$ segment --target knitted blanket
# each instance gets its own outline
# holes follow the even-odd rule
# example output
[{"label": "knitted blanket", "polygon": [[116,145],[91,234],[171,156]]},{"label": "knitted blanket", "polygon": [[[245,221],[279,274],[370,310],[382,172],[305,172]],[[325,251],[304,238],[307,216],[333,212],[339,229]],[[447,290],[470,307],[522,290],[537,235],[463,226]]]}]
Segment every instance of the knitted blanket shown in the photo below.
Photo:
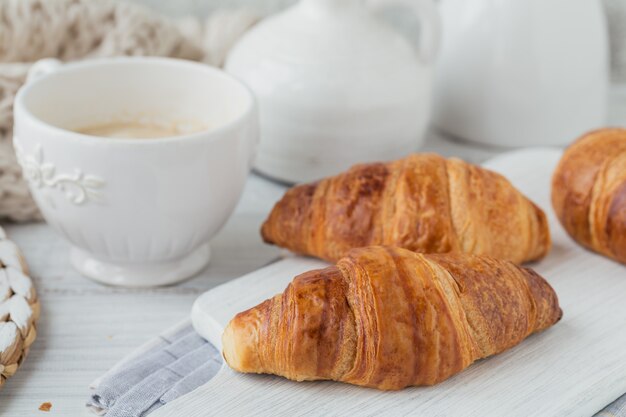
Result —
[{"label": "knitted blanket", "polygon": [[39,219],[40,215],[23,179],[11,145],[13,99],[19,87],[24,83],[27,72],[33,62],[46,57],[53,57],[66,61],[90,58],[126,55],[163,56],[201,61],[218,66],[222,64],[229,48],[234,44],[241,34],[258,20],[258,15],[246,9],[220,10],[203,21],[191,18],[172,21],[140,6],[109,0],[2,0],[0,6],[0,217],[16,221],[25,221]]}]

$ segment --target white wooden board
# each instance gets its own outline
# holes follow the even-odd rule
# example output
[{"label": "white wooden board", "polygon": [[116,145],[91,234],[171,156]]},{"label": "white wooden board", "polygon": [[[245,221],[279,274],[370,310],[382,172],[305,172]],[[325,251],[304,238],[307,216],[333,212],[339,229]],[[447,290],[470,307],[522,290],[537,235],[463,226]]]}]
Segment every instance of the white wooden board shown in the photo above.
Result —
[{"label": "white wooden board", "polygon": [[[434,387],[415,387],[396,392],[383,392],[332,382],[297,383],[273,376],[237,374],[225,366],[216,377],[200,388],[157,411],[153,416],[256,415],[412,415],[427,416],[590,416],[626,391],[626,267],[582,249],[568,237],[555,219],[549,200],[551,174],[560,154],[558,150],[536,149],[509,153],[490,161],[487,166],[506,175],[518,188],[542,207],[548,215],[554,243],[552,251],[547,258],[532,266],[550,282],[557,292],[564,312],[563,320],[548,331],[532,336],[509,351],[479,362],[460,374]],[[197,330],[215,344],[220,344],[221,331],[233,315],[283,290],[287,283],[298,273],[325,264],[311,259],[290,258],[213,289],[199,298],[194,307],[192,317]]]}]

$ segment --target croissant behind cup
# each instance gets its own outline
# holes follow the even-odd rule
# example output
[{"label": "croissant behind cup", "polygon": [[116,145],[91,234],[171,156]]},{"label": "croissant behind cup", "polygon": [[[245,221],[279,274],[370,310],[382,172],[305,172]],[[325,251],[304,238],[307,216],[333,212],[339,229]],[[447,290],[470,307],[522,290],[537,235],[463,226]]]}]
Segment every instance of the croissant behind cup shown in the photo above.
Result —
[{"label": "croissant behind cup", "polygon": [[262,227],[261,233],[265,241],[297,252],[335,262],[351,249],[371,245],[390,245],[425,253],[457,252],[486,255],[519,263],[540,259],[548,253],[551,245],[549,229],[545,214],[501,175],[457,159],[447,159],[435,154],[415,154],[393,162],[356,165],[346,172],[314,183],[297,186],[289,190],[275,206]]},{"label": "croissant behind cup", "polygon": [[352,250],[334,266],[301,274],[279,295],[235,316],[228,325],[222,338],[225,361],[236,371],[252,373],[271,373],[298,381],[328,379],[386,390],[397,390],[408,386],[436,384],[463,370],[476,360],[501,352],[517,344],[529,335],[553,325],[562,315],[555,292],[544,279],[531,270],[488,257],[459,254],[425,255],[397,248],[379,246]]}]

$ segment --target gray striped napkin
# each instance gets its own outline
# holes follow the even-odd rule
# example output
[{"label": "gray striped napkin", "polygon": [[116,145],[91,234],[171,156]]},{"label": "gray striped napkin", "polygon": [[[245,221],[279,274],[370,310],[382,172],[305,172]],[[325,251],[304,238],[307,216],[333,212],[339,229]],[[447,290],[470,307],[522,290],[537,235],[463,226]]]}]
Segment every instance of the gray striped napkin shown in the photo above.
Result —
[{"label": "gray striped napkin", "polygon": [[87,407],[96,414],[111,417],[142,417],[173,400],[191,391],[211,379],[219,370],[223,363],[220,353],[213,346],[198,335],[191,326],[190,322],[186,320],[140,347],[91,384]]},{"label": "gray striped napkin", "polygon": [[[90,395],[86,406],[96,414],[111,417],[143,417],[158,408],[191,391],[210,380],[219,370],[223,363],[221,355],[213,346],[198,335],[191,326],[190,321],[186,320],[165,332],[137,349],[90,385]],[[594,417],[626,417],[626,394],[597,413]]]}]

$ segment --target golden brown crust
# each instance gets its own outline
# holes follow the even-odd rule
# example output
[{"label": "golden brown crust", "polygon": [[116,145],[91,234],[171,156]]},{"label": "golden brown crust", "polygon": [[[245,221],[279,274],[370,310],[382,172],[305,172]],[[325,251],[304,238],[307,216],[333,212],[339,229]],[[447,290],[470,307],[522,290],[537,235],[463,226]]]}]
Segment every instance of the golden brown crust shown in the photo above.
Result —
[{"label": "golden brown crust", "polygon": [[294,187],[277,203],[262,227],[261,233],[265,241],[287,248],[298,253],[316,256],[331,261],[337,261],[351,249],[371,245],[390,245],[426,253],[460,252],[490,255],[519,263],[542,258],[550,249],[550,237],[546,218],[543,212],[519,192],[501,175],[456,159],[445,159],[435,154],[414,154],[403,159],[386,163],[361,164],[353,167],[346,172],[314,183]]},{"label": "golden brown crust", "polygon": [[403,249],[377,246],[352,250],[334,266],[297,276],[283,293],[232,318],[223,336],[224,356],[229,366],[241,372],[274,373],[297,381],[327,379],[387,390],[399,389],[412,385],[433,385],[459,372],[477,360],[501,352],[515,345],[532,333],[549,327],[560,319],[561,313],[556,295],[546,281],[531,270],[488,257],[458,254],[422,255]]},{"label": "golden brown crust", "polygon": [[626,129],[613,128],[593,131],[580,138],[566,150],[554,173],[552,183],[552,203],[557,216],[565,229],[576,241],[587,248],[626,264]]}]

